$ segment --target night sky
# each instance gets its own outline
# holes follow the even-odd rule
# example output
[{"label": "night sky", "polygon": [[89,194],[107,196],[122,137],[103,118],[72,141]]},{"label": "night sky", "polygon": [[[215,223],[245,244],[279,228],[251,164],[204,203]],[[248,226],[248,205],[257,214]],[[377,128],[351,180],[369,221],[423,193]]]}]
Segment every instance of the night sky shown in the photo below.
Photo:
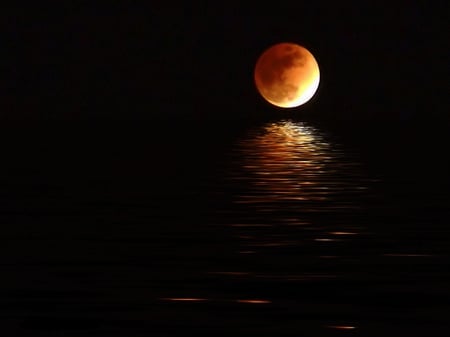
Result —
[{"label": "night sky", "polygon": [[[135,177],[137,191],[143,180],[168,172],[182,180],[193,179],[192,175],[208,168],[237,135],[256,123],[288,117],[313,122],[357,147],[370,163],[398,176],[426,174],[430,177],[444,177],[448,167],[442,154],[448,142],[450,122],[446,101],[448,66],[445,12],[438,2],[398,2],[370,4],[358,2],[281,2],[276,5],[210,4],[196,5],[127,3],[100,5],[77,2],[57,6],[37,4],[8,11],[3,22],[3,61],[0,124],[4,147],[3,179],[30,180],[40,184],[58,179],[69,185],[92,177],[110,175],[114,181],[128,182],[130,175]],[[298,43],[310,50],[318,61],[321,72],[321,82],[315,96],[305,105],[286,111],[272,106],[263,100],[255,88],[253,77],[254,65],[260,54],[271,45],[283,41]],[[183,167],[186,161],[197,164],[189,168]]]},{"label": "night sky", "polygon": [[[420,205],[422,219],[442,225],[447,222],[450,185],[448,155],[450,140],[450,120],[447,103],[448,89],[448,18],[445,1],[274,1],[270,4],[233,4],[229,1],[192,4],[187,0],[183,5],[170,1],[113,2],[61,1],[59,5],[42,2],[2,9],[0,32],[2,56],[0,102],[0,221],[5,248],[0,255],[0,264],[13,270],[8,279],[18,278],[19,282],[2,288],[16,313],[12,319],[26,321],[26,314],[15,299],[66,299],[53,294],[64,289],[64,282],[52,284],[54,270],[64,273],[75,264],[100,295],[108,291],[124,299],[122,310],[126,312],[126,283],[139,287],[139,273],[127,272],[135,263],[144,265],[142,282],[157,275],[148,265],[190,260],[189,255],[198,253],[189,224],[201,234],[216,239],[207,247],[215,253],[214,242],[230,251],[227,231],[202,233],[201,220],[208,224],[208,204],[223,207],[243,186],[225,186],[226,192],[213,190],[224,181],[235,141],[252,127],[287,118],[306,123],[331,139],[331,149],[334,139],[358,159],[368,176],[374,177],[393,194],[382,202],[388,205],[393,200],[413,213],[415,205]],[[253,81],[254,65],[260,53],[278,42],[293,42],[305,46],[315,57],[321,70],[321,81],[313,100],[297,108],[286,110],[272,106],[259,95]],[[444,225],[428,235],[447,253],[448,229]],[[104,276],[95,269],[110,266],[118,273],[108,279],[110,289],[94,283]],[[167,253],[163,246],[176,247],[165,260],[158,257]],[[68,293],[68,299],[79,303],[77,293]],[[92,251],[77,243],[77,238],[85,240]],[[406,223],[409,218],[403,213],[397,216]],[[442,291],[447,294],[446,282],[441,282]],[[389,245],[396,246],[397,242],[389,236]],[[442,263],[434,265],[443,274]],[[3,314],[11,315],[6,305]],[[222,199],[213,199],[223,192]],[[353,253],[363,249],[355,246]],[[154,297],[160,296],[156,287]],[[100,303],[108,298],[95,299]]]},{"label": "night sky", "polygon": [[[101,173],[106,164],[97,154],[116,158],[116,150],[125,156],[121,162],[148,153],[164,157],[175,151],[180,158],[192,152],[181,149],[182,144],[191,149],[206,148],[207,154],[199,151],[197,159],[220,153],[218,146],[230,144],[235,134],[255,123],[287,117],[317,123],[355,144],[363,143],[385,158],[372,160],[394,166],[389,160],[407,152],[406,165],[397,159],[397,171],[418,167],[433,171],[435,166],[443,172],[447,169],[442,164],[430,165],[428,159],[443,158],[450,122],[446,101],[448,66],[445,11],[439,2],[398,2],[369,4],[357,2],[296,1],[265,5],[206,4],[202,5],[178,4],[152,5],[143,3],[96,5],[79,2],[57,6],[37,4],[9,11],[4,24],[3,52],[4,56],[1,125],[7,153],[24,158],[30,152],[37,162],[51,163],[51,157],[80,155],[83,162],[86,152],[92,152],[92,166]],[[322,78],[317,93],[308,104],[286,111],[272,106],[261,98],[254,85],[253,70],[258,56],[271,45],[283,41],[298,43],[311,51],[319,63]],[[415,153],[420,153],[427,159],[417,162]],[[36,154],[48,150],[46,161]],[[146,165],[151,166],[152,157],[148,157]],[[363,147],[361,152],[373,155]]]},{"label": "night sky", "polygon": [[163,5],[127,4],[90,5],[84,2],[57,7],[36,5],[16,10],[6,18],[3,53],[8,59],[3,71],[6,87],[2,93],[3,119],[98,119],[105,121],[112,119],[192,118],[237,119],[258,116],[275,111],[258,97],[253,82],[253,67],[260,53],[275,42],[290,41],[304,45],[314,54],[320,65],[322,78],[318,93],[310,104],[289,113],[296,115],[311,114],[320,119],[387,121],[447,118],[443,102],[446,87],[446,34],[445,11],[435,2],[430,3],[415,1],[368,4],[359,2],[305,2],[297,1],[258,6],[224,4],[186,5],[170,4]]}]

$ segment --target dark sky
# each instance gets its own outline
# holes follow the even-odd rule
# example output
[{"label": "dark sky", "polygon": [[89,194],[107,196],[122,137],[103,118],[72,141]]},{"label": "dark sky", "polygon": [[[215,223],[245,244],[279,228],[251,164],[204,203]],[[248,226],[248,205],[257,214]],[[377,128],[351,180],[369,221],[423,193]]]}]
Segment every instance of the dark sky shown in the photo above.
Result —
[{"label": "dark sky", "polygon": [[294,114],[309,113],[324,119],[398,120],[416,118],[441,118],[447,114],[443,105],[447,79],[447,35],[445,9],[435,1],[383,2],[370,5],[365,2],[289,1],[268,5],[239,5],[211,3],[200,5],[168,3],[164,5],[152,5],[141,2],[99,5],[86,2],[75,2],[58,7],[39,5],[14,10],[5,20],[6,37],[2,53],[9,57],[4,71],[7,89],[3,91],[2,119],[86,118],[91,119],[144,119],[157,117],[194,118],[239,118],[277,111],[261,100],[253,85],[253,66],[259,54],[271,44],[283,41],[297,42],[311,50],[319,62],[322,80],[317,94],[311,103],[292,112]]},{"label": "dark sky", "polygon": [[[448,0],[409,1],[281,0],[234,3],[230,1],[176,2],[170,0],[138,1],[59,1],[15,2],[2,6],[0,22],[1,61],[0,78],[0,218],[2,225],[2,266],[6,266],[7,282],[20,281],[4,296],[13,306],[6,316],[17,328],[29,318],[41,324],[42,315],[58,328],[52,317],[89,318],[93,317],[96,325],[109,328],[109,311],[116,317],[131,303],[130,315],[140,308],[151,314],[152,307],[145,302],[151,292],[139,302],[135,289],[128,295],[126,288],[159,289],[189,289],[189,285],[170,282],[179,261],[189,261],[186,266],[203,266],[201,242],[208,241],[209,230],[195,217],[210,206],[214,224],[226,223],[233,214],[225,211],[240,188],[236,180],[222,192],[224,172],[231,178],[229,152],[240,132],[269,119],[293,116],[314,122],[341,135],[349,134],[351,149],[361,146],[361,165],[370,169],[370,177],[388,176],[383,182],[394,181],[399,190],[410,181],[420,181],[376,206],[367,214],[368,226],[386,221],[386,229],[380,230],[382,243],[368,237],[343,249],[344,255],[368,241],[367,257],[375,256],[375,247],[394,247],[396,236],[392,236],[390,226],[406,223],[395,230],[404,248],[427,252],[427,244],[416,238],[415,225],[405,224],[419,211],[404,216],[399,211],[383,214],[383,205],[410,193],[400,210],[419,205],[431,210],[427,222],[449,213],[434,212],[430,189],[443,200],[449,195],[448,152],[450,121],[446,100],[448,93]],[[286,112],[271,106],[258,95],[253,82],[253,68],[260,53],[273,44],[285,41],[300,43],[314,54],[321,70],[321,82],[316,96],[308,104]],[[442,266],[440,255],[430,255],[433,264],[407,264],[396,274],[410,286],[416,275],[428,279],[424,269],[433,271]],[[338,204],[350,194],[339,195],[333,188],[342,220],[361,219],[358,212],[347,217]],[[389,311],[415,303],[413,289],[407,288],[400,298],[408,300],[402,306],[392,305]],[[148,327],[134,319],[118,319],[116,327]],[[225,247],[232,232],[213,234],[213,242]],[[447,228],[428,236],[444,248]],[[250,289],[251,283],[228,284],[225,292]],[[299,210],[320,221],[334,214]],[[367,284],[359,278],[365,270],[372,272],[370,262],[355,274],[362,290]],[[381,311],[376,295],[371,288],[365,295]],[[418,301],[424,309],[432,308],[426,292]],[[331,317],[329,312],[318,313],[315,306],[312,320]],[[227,268],[235,262],[224,255],[218,262]],[[394,283],[383,296],[391,296],[402,284]],[[105,316],[93,314],[112,303]],[[164,272],[154,279],[152,265]],[[253,221],[252,215],[242,213],[243,221]],[[333,184],[333,176],[325,172],[326,180]],[[403,273],[416,266],[417,274]],[[210,260],[216,268],[215,251]],[[195,274],[194,284],[204,276]],[[345,162],[336,172],[349,167]],[[351,179],[351,171],[341,178]],[[432,298],[441,295],[433,289]],[[88,311],[82,313],[84,300]],[[232,242],[230,250],[239,244]]]}]

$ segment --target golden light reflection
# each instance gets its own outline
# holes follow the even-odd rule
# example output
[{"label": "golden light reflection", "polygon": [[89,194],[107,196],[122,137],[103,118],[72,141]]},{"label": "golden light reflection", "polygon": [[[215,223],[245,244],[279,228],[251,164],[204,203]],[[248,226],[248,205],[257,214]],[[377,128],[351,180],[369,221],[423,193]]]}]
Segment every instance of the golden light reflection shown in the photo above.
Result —
[{"label": "golden light reflection", "polygon": [[329,232],[329,234],[334,235],[355,235],[359,233],[351,232],[345,232],[337,231],[335,232]]},{"label": "golden light reflection", "polygon": [[328,326],[329,328],[341,330],[352,330],[357,328],[355,326],[345,325],[334,325],[332,326]]},{"label": "golden light reflection", "polygon": [[322,212],[327,211],[347,210],[352,206],[341,197],[350,194],[353,201],[355,195],[363,193],[365,188],[359,175],[359,164],[348,158],[348,154],[337,144],[331,144],[319,130],[306,124],[289,120],[278,121],[250,131],[248,136],[238,143],[238,152],[241,169],[245,170],[245,175],[238,171],[235,179],[242,183],[244,179],[250,181],[253,187],[252,193],[242,194],[235,202],[239,204],[250,204],[274,202],[319,202],[335,199],[336,195],[340,196],[339,201],[329,205],[326,209],[322,207]]},{"label": "golden light reflection", "polygon": [[268,304],[272,303],[272,302],[268,300],[254,299],[240,299],[236,301],[239,303],[257,304]]},{"label": "golden light reflection", "polygon": [[193,298],[185,297],[187,298],[182,297],[178,297],[176,298],[161,298],[161,300],[167,301],[184,302],[201,302],[206,301],[209,299],[201,298]]},{"label": "golden light reflection", "polygon": [[330,149],[330,144],[323,139],[314,129],[303,124],[287,120],[269,124],[260,133],[242,143],[246,161],[243,165],[244,169],[255,175],[253,182],[256,191],[265,191],[265,193],[258,193],[240,198],[237,203],[248,203],[274,201],[326,200],[328,195],[333,191],[333,186],[328,186],[323,178],[325,166],[334,157]]},{"label": "golden light reflection", "polygon": [[[348,214],[359,208],[357,196],[368,193],[362,188],[365,177],[354,158],[340,145],[328,141],[326,135],[319,130],[304,123],[287,120],[281,120],[249,130],[248,134],[239,140],[232,154],[237,164],[234,169],[228,171],[232,186],[236,186],[237,192],[233,201],[239,211],[239,220],[229,225],[235,228],[242,245],[238,252],[242,254],[258,254],[270,251],[288,251],[307,242],[323,246],[332,246],[349,239],[359,231],[348,223],[336,223],[337,214]],[[323,218],[317,223],[319,213]]]},{"label": "golden light reflection", "polygon": [[329,242],[336,241],[336,239],[324,238],[316,238],[315,241],[322,242]]}]

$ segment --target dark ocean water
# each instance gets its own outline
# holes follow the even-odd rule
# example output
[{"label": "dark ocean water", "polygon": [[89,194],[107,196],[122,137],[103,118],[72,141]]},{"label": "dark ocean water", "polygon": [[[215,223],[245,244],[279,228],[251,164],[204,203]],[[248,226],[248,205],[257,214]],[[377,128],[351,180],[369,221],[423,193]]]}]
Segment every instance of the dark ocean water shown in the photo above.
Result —
[{"label": "dark ocean water", "polygon": [[0,198],[2,286],[0,290],[2,327],[6,336],[163,336],[199,335],[210,336],[448,336],[450,307],[449,272],[448,181],[442,160],[433,159],[429,142],[416,141],[408,147],[380,141],[379,147],[342,137],[314,124],[292,120],[279,120],[251,125],[221,141],[213,126],[206,130],[175,129],[166,123],[153,125],[144,132],[124,132],[120,127],[94,132],[75,128],[25,132],[10,138],[3,157]]}]

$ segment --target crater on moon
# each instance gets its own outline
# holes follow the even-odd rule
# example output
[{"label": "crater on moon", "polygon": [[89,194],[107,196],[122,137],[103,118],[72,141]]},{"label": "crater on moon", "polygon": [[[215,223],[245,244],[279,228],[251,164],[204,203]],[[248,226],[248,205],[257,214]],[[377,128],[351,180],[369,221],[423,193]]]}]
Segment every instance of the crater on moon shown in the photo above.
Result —
[{"label": "crater on moon", "polygon": [[268,49],[261,55],[256,64],[254,76],[256,86],[261,95],[271,104],[281,107],[295,107],[305,103],[313,96],[318,87],[320,76],[318,65],[312,54],[305,48],[296,44],[290,43],[281,43],[273,46]]}]

